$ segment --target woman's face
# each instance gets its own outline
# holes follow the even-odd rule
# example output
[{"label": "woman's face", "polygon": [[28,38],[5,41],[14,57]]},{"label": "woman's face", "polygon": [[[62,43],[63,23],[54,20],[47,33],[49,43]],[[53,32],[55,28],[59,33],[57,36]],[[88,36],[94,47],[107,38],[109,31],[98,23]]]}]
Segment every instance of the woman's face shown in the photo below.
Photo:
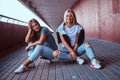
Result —
[{"label": "woman's face", "polygon": [[66,15],[66,23],[69,24],[73,24],[74,17],[72,12],[68,12]]},{"label": "woman's face", "polygon": [[38,32],[40,29],[40,27],[37,23],[33,22],[32,25],[32,29],[36,32]]}]

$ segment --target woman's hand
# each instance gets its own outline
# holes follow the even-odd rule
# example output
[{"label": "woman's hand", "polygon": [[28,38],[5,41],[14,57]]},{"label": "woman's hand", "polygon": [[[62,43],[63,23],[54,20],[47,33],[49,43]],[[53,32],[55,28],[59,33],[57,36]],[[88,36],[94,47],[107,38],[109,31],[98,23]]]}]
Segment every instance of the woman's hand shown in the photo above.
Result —
[{"label": "woman's hand", "polygon": [[28,25],[28,30],[31,31],[32,31],[31,27],[29,26]]},{"label": "woman's hand", "polygon": [[27,52],[29,50],[30,46],[28,45],[25,49]]},{"label": "woman's hand", "polygon": [[71,53],[70,51],[70,56],[74,59],[78,58],[77,57],[76,53],[74,52],[76,51],[72,51]]},{"label": "woman's hand", "polygon": [[30,34],[31,36],[32,30],[30,26],[28,26],[28,32],[25,38],[25,42],[27,43],[31,41]]}]

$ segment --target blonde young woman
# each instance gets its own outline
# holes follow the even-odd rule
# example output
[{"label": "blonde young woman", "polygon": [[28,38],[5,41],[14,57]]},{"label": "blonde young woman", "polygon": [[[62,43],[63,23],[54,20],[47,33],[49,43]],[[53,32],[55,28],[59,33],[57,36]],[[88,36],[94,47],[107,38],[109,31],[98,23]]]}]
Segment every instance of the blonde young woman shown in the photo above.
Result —
[{"label": "blonde young woman", "polygon": [[73,10],[69,9],[65,11],[64,16],[64,22],[59,26],[57,30],[56,29],[58,39],[58,43],[62,43],[62,47],[61,52],[63,52],[69,54],[71,57],[72,58],[78,62],[79,64],[83,64],[85,61],[81,58],[79,57],[83,54],[86,53],[90,60],[91,60],[91,64],[90,66],[94,68],[99,68],[97,69],[101,68],[100,62],[95,58],[95,55],[93,50],[91,46],[88,42],[84,42],[84,31],[83,27],[79,24],[77,22],[75,14]]}]

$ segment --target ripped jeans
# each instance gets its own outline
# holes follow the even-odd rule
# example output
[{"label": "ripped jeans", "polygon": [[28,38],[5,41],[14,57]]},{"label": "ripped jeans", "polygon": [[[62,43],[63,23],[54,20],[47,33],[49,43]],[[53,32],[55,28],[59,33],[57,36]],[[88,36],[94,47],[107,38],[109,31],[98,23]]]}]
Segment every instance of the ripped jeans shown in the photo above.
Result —
[{"label": "ripped jeans", "polygon": [[[36,47],[32,48],[31,47],[30,53],[31,53],[28,59],[28,60],[32,61],[31,62],[36,60],[39,56],[45,57],[50,59],[54,59],[53,52],[54,50],[44,45],[37,45]],[[58,59],[61,60],[74,60],[69,56],[71,55],[64,53],[62,53],[60,54]]]},{"label": "ripped jeans", "polygon": [[[95,55],[93,50],[91,46],[87,47],[87,45],[86,47],[84,43],[78,47],[76,52],[77,56],[80,56],[84,54],[85,52],[86,54],[90,60],[93,58],[95,58]],[[68,53],[69,55],[69,50],[65,47],[61,47],[63,48],[59,51],[66,53]]]},{"label": "ripped jeans", "polygon": [[[37,46],[31,49],[31,54],[32,52],[31,57],[30,55],[28,60],[33,61],[34,61],[40,56],[45,57],[50,59],[54,59],[53,52],[54,50],[46,46],[42,45],[37,45]],[[93,49],[90,47],[86,47],[85,44],[82,44],[82,45],[78,47],[77,51],[77,55],[80,56],[84,54],[85,53],[86,53],[90,60],[91,59],[95,57],[95,55]],[[74,60],[70,57],[69,52],[64,46],[61,51],[60,49],[60,54],[58,58],[60,60]]]}]

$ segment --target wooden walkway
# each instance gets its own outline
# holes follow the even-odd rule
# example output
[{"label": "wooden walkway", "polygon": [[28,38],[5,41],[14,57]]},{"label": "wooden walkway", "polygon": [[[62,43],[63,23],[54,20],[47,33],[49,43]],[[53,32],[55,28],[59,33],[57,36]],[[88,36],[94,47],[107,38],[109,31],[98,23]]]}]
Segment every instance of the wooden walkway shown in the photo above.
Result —
[{"label": "wooden walkway", "polygon": [[49,64],[47,60],[45,60],[38,58],[35,62],[36,66],[37,67],[27,72],[19,74],[14,74],[14,70],[24,61],[27,59],[27,54],[24,50],[25,47],[20,48],[19,50],[15,51],[9,55],[6,56],[0,59],[0,80],[120,80],[120,44],[113,43],[99,40],[87,39],[91,44],[92,45],[97,57],[101,62],[103,66],[103,68],[99,70],[98,69],[94,69],[90,67],[90,62],[88,58],[87,58],[85,54],[82,56],[81,57],[87,62],[83,65],[80,65],[75,62],[63,61],[53,61],[53,63]]}]

